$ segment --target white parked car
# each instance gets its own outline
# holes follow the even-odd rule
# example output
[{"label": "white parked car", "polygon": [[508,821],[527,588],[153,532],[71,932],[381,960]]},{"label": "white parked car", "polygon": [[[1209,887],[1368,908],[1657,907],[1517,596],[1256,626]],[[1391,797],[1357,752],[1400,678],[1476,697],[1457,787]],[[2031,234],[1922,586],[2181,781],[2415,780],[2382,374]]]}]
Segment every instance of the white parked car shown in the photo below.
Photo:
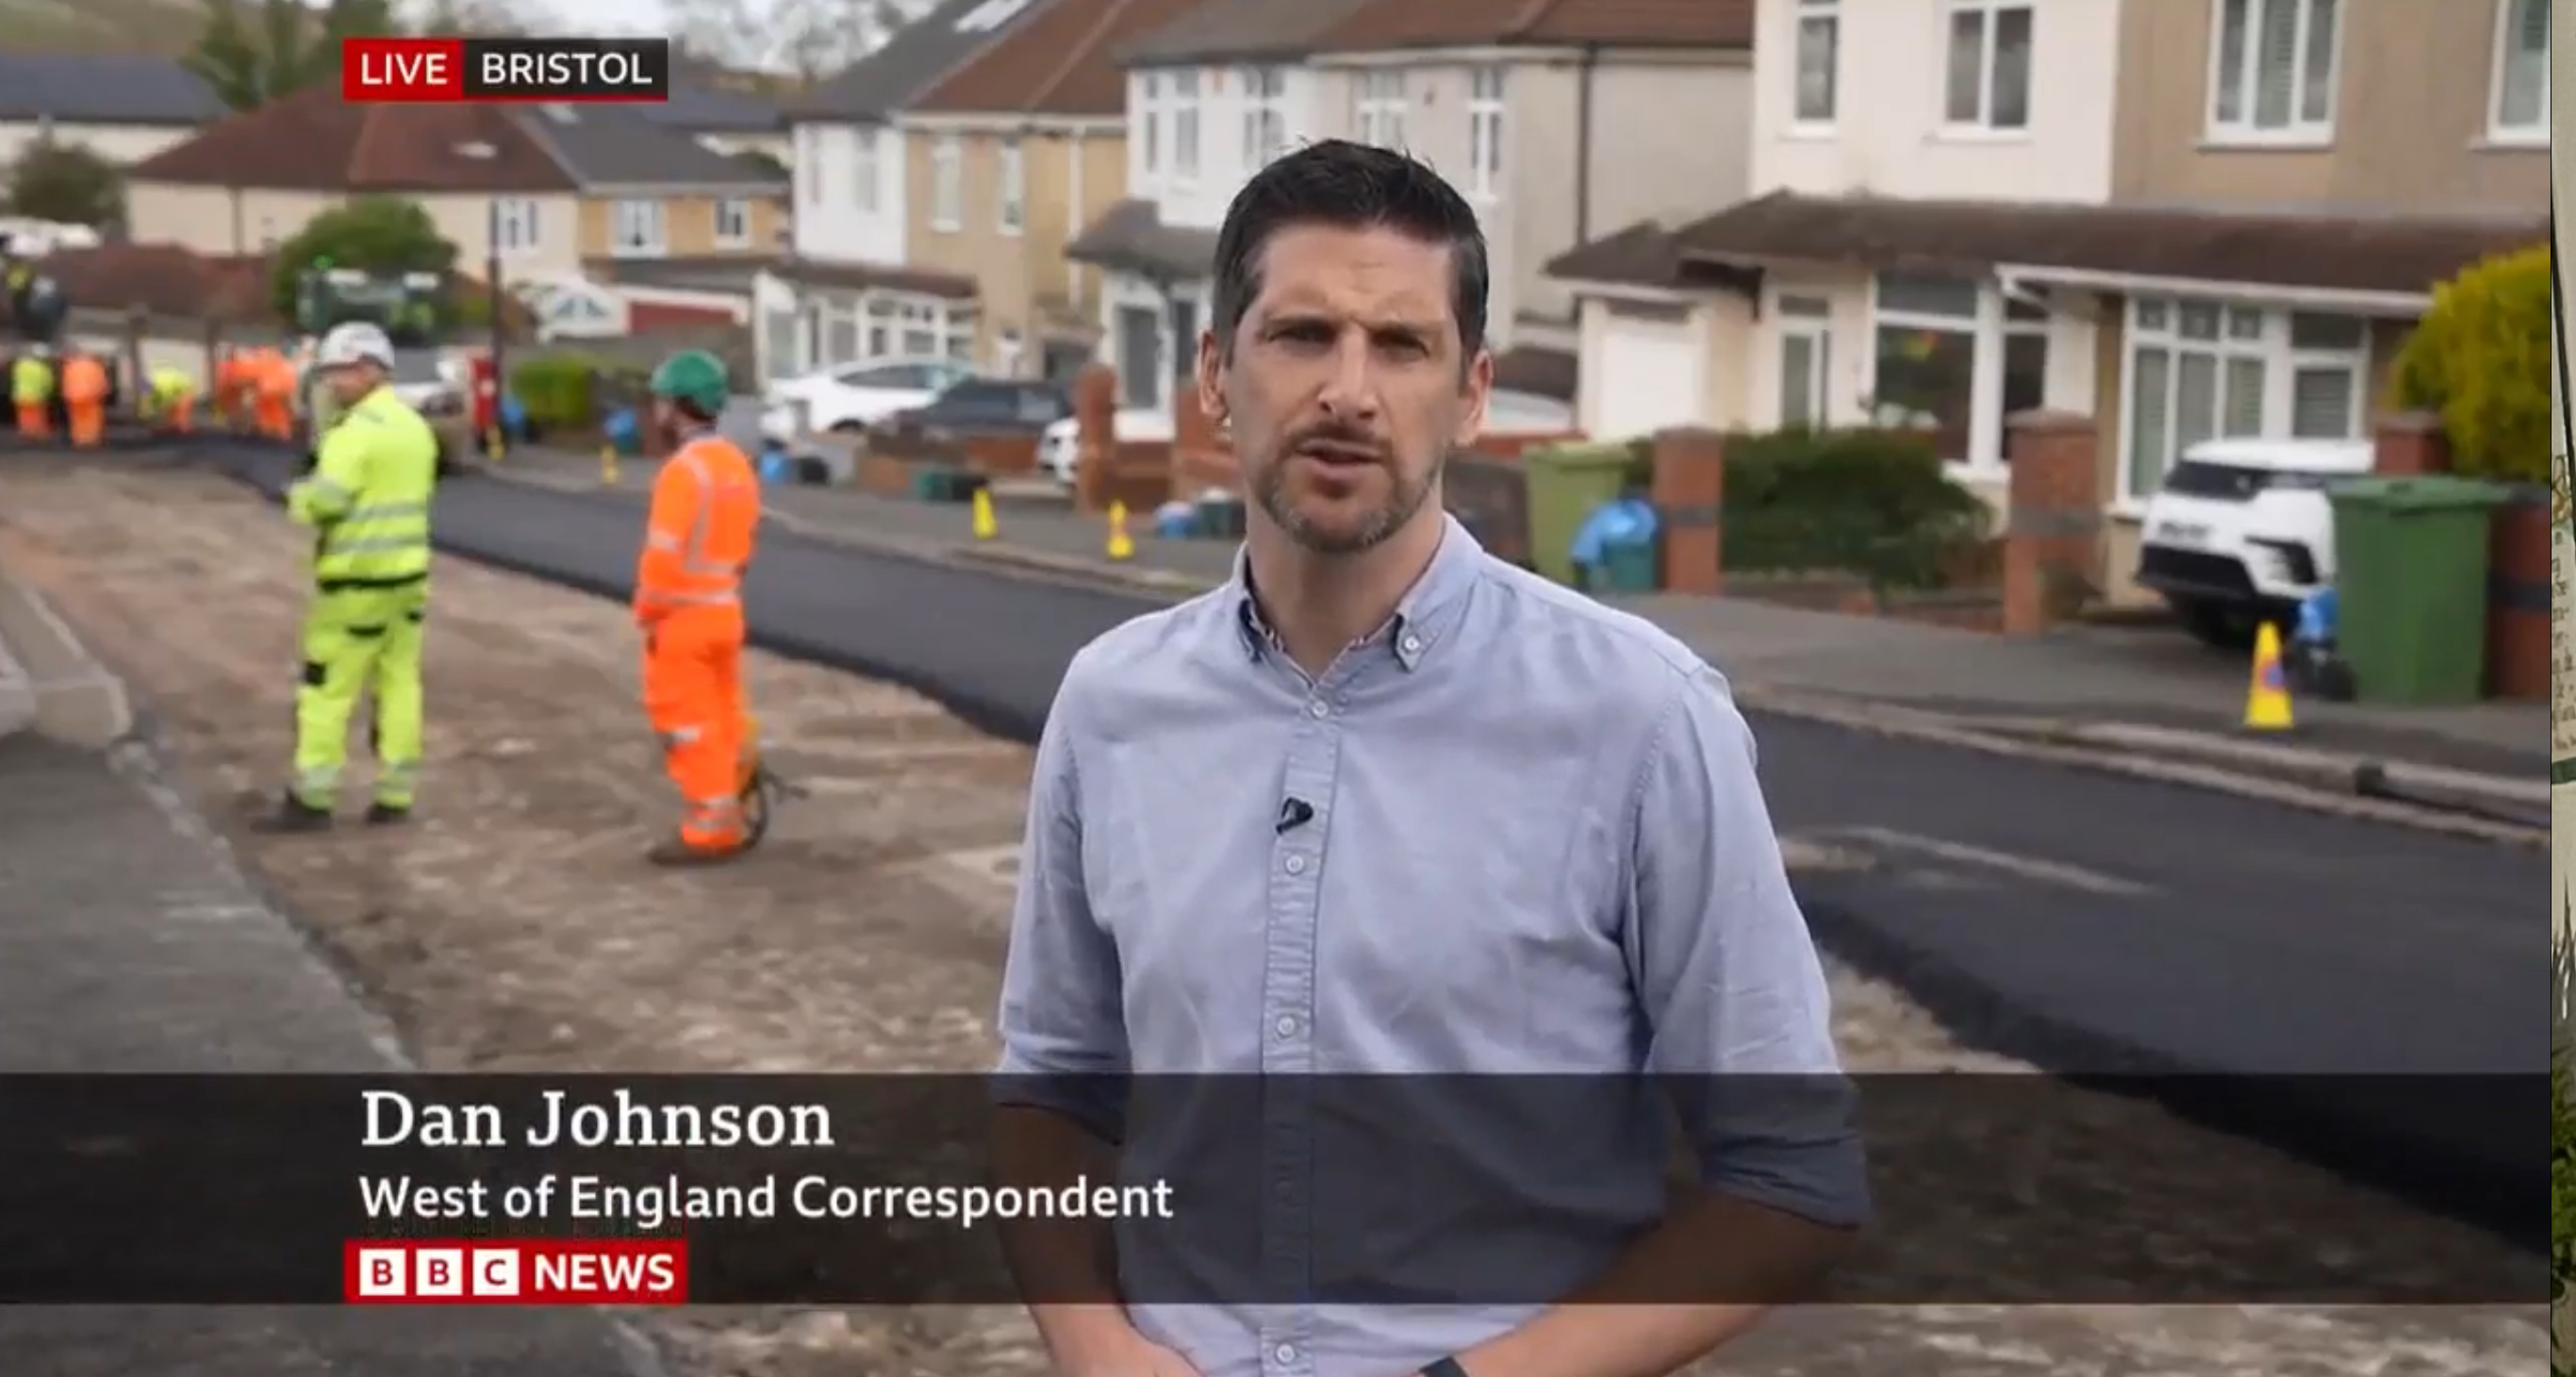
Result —
[{"label": "white parked car", "polygon": [[924,406],[954,383],[975,375],[972,365],[949,358],[913,358],[848,364],[773,383],[763,395],[763,430],[769,433],[790,435],[863,430],[899,412]]},{"label": "white parked car", "polygon": [[2335,481],[2371,473],[2375,454],[2369,441],[2236,439],[2205,440],[2186,449],[2145,505],[2137,583],[2160,593],[2194,635],[2214,645],[2234,647],[2249,641],[2260,619],[2292,625],[2300,602],[2336,579],[2335,522],[2327,491]]},{"label": "white parked car", "polygon": [[[1501,434],[1518,434],[1571,432],[1574,426],[1571,408],[1563,403],[1533,394],[1497,391],[1489,396],[1486,432]],[[1059,484],[1072,486],[1079,455],[1078,418],[1067,418],[1049,425],[1040,438],[1039,467]],[[1131,408],[1118,411],[1115,421],[1116,433],[1123,440],[1168,441],[1174,436],[1170,411],[1162,408]]]}]

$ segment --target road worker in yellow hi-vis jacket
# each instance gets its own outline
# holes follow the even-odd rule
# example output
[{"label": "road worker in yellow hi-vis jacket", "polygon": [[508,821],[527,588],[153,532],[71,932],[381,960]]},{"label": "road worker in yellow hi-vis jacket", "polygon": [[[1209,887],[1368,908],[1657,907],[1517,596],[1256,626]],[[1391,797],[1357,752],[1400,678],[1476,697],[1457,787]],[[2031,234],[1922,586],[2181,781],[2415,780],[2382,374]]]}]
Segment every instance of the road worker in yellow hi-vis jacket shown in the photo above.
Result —
[{"label": "road worker in yellow hi-vis jacket", "polygon": [[411,814],[423,747],[423,648],[431,557],[430,508],[435,486],[438,444],[430,425],[390,388],[393,348],[380,327],[352,322],[331,331],[315,359],[342,408],[338,421],[319,439],[313,470],[290,487],[286,503],[292,519],[315,528],[314,595],[304,624],[293,782],[267,831],[313,831],[330,826],[347,750],[349,728],[362,693],[373,693],[376,773],[370,824],[399,823]]}]

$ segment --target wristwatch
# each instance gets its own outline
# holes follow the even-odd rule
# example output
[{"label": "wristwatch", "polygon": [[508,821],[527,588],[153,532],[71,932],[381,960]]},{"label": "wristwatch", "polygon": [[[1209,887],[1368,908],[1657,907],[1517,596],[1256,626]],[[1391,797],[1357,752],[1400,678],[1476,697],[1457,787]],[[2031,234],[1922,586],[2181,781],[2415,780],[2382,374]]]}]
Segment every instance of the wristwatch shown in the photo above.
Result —
[{"label": "wristwatch", "polygon": [[1419,1370],[1418,1377],[1470,1377],[1462,1366],[1454,1357],[1444,1356],[1425,1366]]}]

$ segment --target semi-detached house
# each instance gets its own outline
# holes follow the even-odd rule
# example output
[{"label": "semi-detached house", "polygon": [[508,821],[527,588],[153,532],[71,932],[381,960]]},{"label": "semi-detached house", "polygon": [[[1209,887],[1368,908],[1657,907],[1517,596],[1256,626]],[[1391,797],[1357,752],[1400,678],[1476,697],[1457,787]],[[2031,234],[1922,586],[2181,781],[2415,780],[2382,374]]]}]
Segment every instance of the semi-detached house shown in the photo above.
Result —
[{"label": "semi-detached house", "polygon": [[1118,368],[1130,407],[1168,408],[1174,378],[1206,320],[1215,234],[1232,199],[1259,166],[1300,143],[1337,137],[1405,149],[1436,167],[1479,209],[1493,264],[1489,335],[1504,387],[1569,399],[1578,333],[1572,292],[1543,273],[1549,259],[1612,224],[1696,210],[1708,185],[1743,187],[1748,171],[1742,128],[1751,102],[1750,0],[1550,0],[1504,5],[1472,0],[1210,0],[1127,50],[1128,197],[1087,228],[1068,252],[1105,272],[1102,356]]},{"label": "semi-detached house", "polygon": [[2135,559],[2135,516],[2181,448],[2210,435],[2347,438],[2368,433],[2391,364],[2436,283],[2487,254],[2543,241],[2548,216],[2546,0],[1760,0],[1757,20],[1751,200],[1712,194],[1700,219],[1641,221],[1561,256],[1551,270],[1585,299],[1584,410],[1597,434],[1633,434],[1678,424],[1765,429],[1797,424],[1898,423],[1934,430],[1958,477],[1999,502],[2007,463],[2005,416],[2033,406],[2094,416],[2111,524],[2103,586],[2122,597]]}]

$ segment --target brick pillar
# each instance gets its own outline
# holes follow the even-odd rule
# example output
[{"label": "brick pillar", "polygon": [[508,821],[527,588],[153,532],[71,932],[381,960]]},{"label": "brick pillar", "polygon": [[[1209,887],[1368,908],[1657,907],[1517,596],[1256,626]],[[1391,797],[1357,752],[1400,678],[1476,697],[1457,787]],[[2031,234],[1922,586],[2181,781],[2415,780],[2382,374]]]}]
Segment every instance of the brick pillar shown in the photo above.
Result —
[{"label": "brick pillar", "polygon": [[2552,687],[2550,612],[2552,583],[2548,492],[2535,488],[2520,491],[2496,509],[2491,526],[2486,679],[2487,692],[2495,698],[2546,702]]},{"label": "brick pillar", "polygon": [[2060,600],[2071,588],[2099,588],[2103,504],[2097,458],[2097,427],[2093,417],[2064,412],[2032,411],[2008,417],[2010,473],[2004,564],[2003,629],[2007,634],[2030,635],[2046,631],[2061,611]]},{"label": "brick pillar", "polygon": [[1721,549],[1725,436],[1716,430],[1689,428],[1662,431],[1651,439],[1651,498],[1663,525],[1663,584],[1670,591],[1714,596],[1723,592]]},{"label": "brick pillar", "polygon": [[1109,503],[1114,482],[1118,449],[1115,427],[1119,382],[1115,370],[1105,363],[1095,362],[1084,367],[1073,380],[1072,397],[1078,427],[1075,496],[1078,509],[1085,512],[1103,512]]},{"label": "brick pillar", "polygon": [[1175,379],[1173,401],[1174,438],[1172,446],[1170,498],[1195,501],[1209,487],[1238,492],[1242,486],[1240,469],[1226,434],[1200,405],[1194,376]]},{"label": "brick pillar", "polygon": [[2423,412],[2401,412],[2383,417],[2376,426],[2374,471],[2380,475],[2398,477],[2449,473],[2452,463],[2438,416]]}]

